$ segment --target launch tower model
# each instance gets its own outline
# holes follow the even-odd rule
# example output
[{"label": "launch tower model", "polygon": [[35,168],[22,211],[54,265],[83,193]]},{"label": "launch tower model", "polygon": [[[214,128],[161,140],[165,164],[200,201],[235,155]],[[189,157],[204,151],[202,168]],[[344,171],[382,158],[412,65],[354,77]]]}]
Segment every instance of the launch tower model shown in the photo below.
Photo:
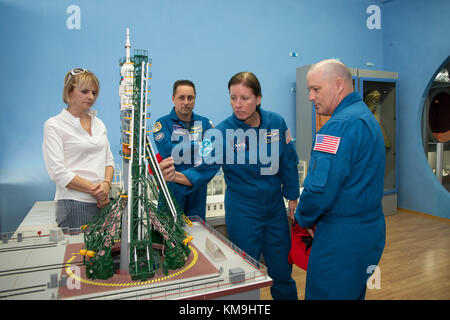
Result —
[{"label": "launch tower model", "polygon": [[190,253],[189,242],[193,239],[181,227],[190,222],[173,199],[165,182],[152,146],[147,136],[147,122],[149,118],[147,108],[150,104],[149,94],[151,74],[149,70],[151,64],[147,50],[134,50],[134,55],[130,56],[129,30],[127,27],[126,42],[126,57],[120,60],[121,76],[119,89],[122,131],[122,165],[124,188],[118,198],[111,201],[84,229],[85,248],[81,250],[86,266],[86,276],[90,278],[108,279],[114,275],[113,246],[120,238],[120,270],[128,272],[133,280],[147,280],[155,275],[155,270],[161,267],[167,276],[169,270],[183,267]]}]

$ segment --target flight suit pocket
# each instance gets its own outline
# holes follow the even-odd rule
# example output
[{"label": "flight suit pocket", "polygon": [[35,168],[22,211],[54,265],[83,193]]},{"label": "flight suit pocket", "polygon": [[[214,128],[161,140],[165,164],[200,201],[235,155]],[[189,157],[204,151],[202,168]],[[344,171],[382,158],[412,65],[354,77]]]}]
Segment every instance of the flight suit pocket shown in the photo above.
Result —
[{"label": "flight suit pocket", "polygon": [[331,164],[331,159],[327,157],[320,157],[316,159],[316,161],[311,181],[311,189],[314,191],[319,192],[323,192],[326,186],[326,185]]}]

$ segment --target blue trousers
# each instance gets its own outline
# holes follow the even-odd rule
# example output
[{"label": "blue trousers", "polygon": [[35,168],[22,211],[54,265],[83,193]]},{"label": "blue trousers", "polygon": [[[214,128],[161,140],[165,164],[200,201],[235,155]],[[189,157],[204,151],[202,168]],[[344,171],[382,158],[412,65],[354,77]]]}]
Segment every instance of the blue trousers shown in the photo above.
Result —
[{"label": "blue trousers", "polygon": [[273,284],[270,290],[273,299],[280,300],[294,300],[298,299],[296,283],[291,277],[292,267],[288,262],[288,256],[290,249],[290,234],[285,205],[281,196],[277,196],[272,199],[248,199],[244,200],[241,196],[234,196],[227,190],[225,198],[226,223],[229,239],[241,249],[256,260],[259,261],[262,252],[269,276],[273,279]]},{"label": "blue trousers", "polygon": [[170,182],[167,185],[177,201],[179,206],[181,207],[185,215],[189,217],[194,216],[199,216],[202,220],[206,221],[206,207],[207,189],[206,185],[198,189],[195,193],[187,194],[188,187],[174,183]]},{"label": "blue trousers", "polygon": [[377,213],[370,221],[360,217],[336,219],[331,217],[321,219],[316,226],[314,239],[309,258],[306,280],[305,300],[328,300],[361,300],[365,298],[366,284],[372,270],[379,262],[385,245],[385,221],[382,211]]}]

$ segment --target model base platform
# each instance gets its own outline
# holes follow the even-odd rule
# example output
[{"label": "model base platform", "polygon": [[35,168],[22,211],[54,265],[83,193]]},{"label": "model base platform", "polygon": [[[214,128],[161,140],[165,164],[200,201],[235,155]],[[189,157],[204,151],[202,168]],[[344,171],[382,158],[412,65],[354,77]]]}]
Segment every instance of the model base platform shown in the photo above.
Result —
[{"label": "model base platform", "polygon": [[[166,276],[161,269],[156,270],[155,276],[144,281],[134,281],[126,271],[120,270],[117,262],[116,274],[106,280],[86,278],[84,259],[78,252],[83,247],[83,234],[79,229],[71,230],[62,230],[57,227],[55,220],[55,201],[36,202],[15,233],[3,233],[0,245],[0,299],[40,300],[55,299],[125,299],[151,299],[259,299],[259,288],[272,285],[272,279],[268,276],[266,267],[249,256],[198,217],[191,218],[192,226],[185,225],[185,230],[194,237],[190,243],[191,253],[183,267],[175,270],[170,270]],[[120,251],[120,243],[113,246]]]}]

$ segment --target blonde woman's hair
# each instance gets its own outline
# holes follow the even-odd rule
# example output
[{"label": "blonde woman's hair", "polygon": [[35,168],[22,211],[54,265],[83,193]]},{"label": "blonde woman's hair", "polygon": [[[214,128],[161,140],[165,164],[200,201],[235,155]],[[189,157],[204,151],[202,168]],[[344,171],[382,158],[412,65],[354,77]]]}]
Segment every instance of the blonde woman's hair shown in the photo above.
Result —
[{"label": "blonde woman's hair", "polygon": [[95,98],[97,98],[100,90],[100,86],[98,78],[90,71],[86,69],[77,68],[69,71],[66,75],[64,79],[64,85],[62,98],[63,98],[64,103],[69,104],[69,95],[73,90],[76,85],[83,88],[87,86],[92,83],[96,86],[96,91]]}]

